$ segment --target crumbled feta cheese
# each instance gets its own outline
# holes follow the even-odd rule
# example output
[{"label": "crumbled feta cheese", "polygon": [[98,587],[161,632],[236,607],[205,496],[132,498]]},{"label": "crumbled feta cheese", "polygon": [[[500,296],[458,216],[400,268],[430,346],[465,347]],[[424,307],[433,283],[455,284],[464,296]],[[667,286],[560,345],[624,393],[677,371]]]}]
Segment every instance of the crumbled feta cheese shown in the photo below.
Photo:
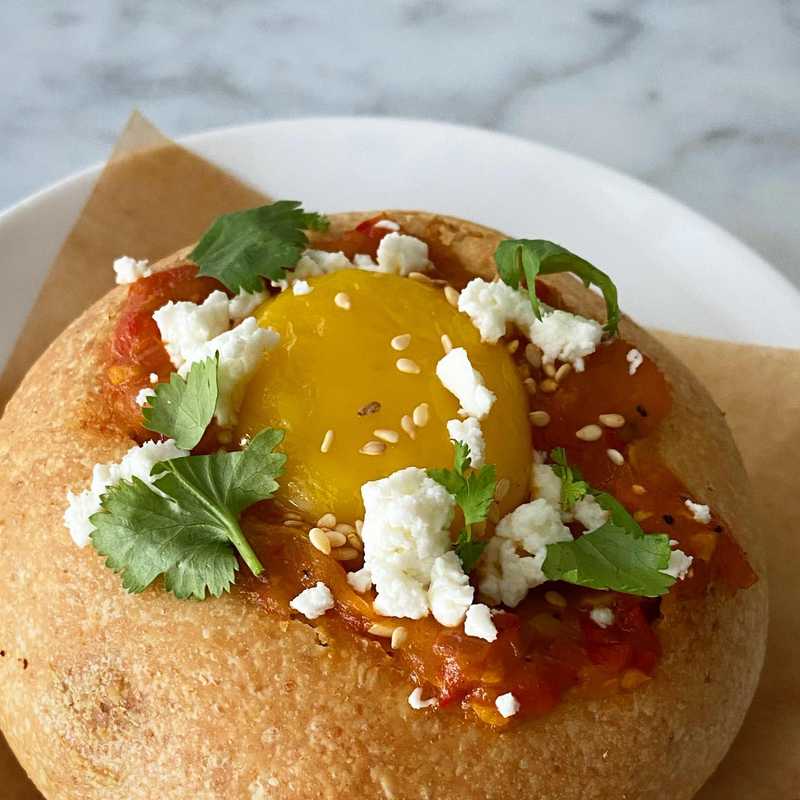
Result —
[{"label": "crumbled feta cheese", "polygon": [[335,605],[334,599],[330,590],[325,583],[318,581],[315,586],[307,589],[303,591],[290,601],[289,606],[311,620],[316,619],[323,615]]},{"label": "crumbled feta cheese", "polygon": [[644,361],[644,358],[640,351],[634,348],[629,350],[626,355],[626,359],[629,365],[628,372],[629,370],[629,375],[633,376]]},{"label": "crumbled feta cheese", "polygon": [[453,349],[442,358],[436,365],[436,374],[440,381],[448,391],[455,395],[466,414],[481,419],[488,414],[496,398],[495,394],[486,387],[482,376],[472,365],[464,348],[460,347]]},{"label": "crumbled feta cheese", "polygon": [[357,571],[347,573],[346,578],[349,585],[357,592],[362,594],[368,591],[372,586],[372,579],[370,571],[365,568],[363,568]]},{"label": "crumbled feta cheese", "polygon": [[490,608],[484,604],[472,604],[467,610],[464,626],[465,635],[473,637],[480,638],[486,641],[491,642],[495,641],[498,635],[496,626],[492,620]]},{"label": "crumbled feta cheese", "polygon": [[519,329],[528,334],[535,319],[529,297],[523,292],[500,281],[490,282],[480,278],[475,278],[468,283],[460,293],[458,304],[458,310],[468,315],[479,332],[483,342],[495,343],[505,334],[509,323],[514,323]]},{"label": "crumbled feta cheese", "polygon": [[393,231],[400,231],[400,225],[394,221],[386,219],[382,219],[377,222],[372,226],[375,228],[379,228],[388,230]]},{"label": "crumbled feta cheese", "polygon": [[118,463],[96,464],[93,469],[91,487],[79,493],[67,492],[68,506],[64,514],[64,521],[76,545],[83,547],[88,543],[90,535],[95,529],[89,518],[101,509],[101,498],[108,488],[122,480],[129,481],[135,476],[151,487],[158,475],[151,476],[151,471],[154,465],[160,462],[184,456],[189,453],[176,447],[174,440],[169,439],[163,442],[147,442],[140,446],[133,446]]},{"label": "crumbled feta cheese", "polygon": [[479,468],[485,464],[485,443],[480,423],[475,417],[468,417],[464,420],[454,419],[450,420],[446,423],[448,434],[451,440],[465,443],[469,446],[471,466]]},{"label": "crumbled feta cheese", "polygon": [[517,714],[520,709],[520,704],[516,697],[511,693],[506,693],[497,697],[495,703],[496,707],[500,714],[505,718],[509,718]]},{"label": "crumbled feta cheese", "polygon": [[257,292],[249,293],[241,290],[236,296],[229,300],[229,318],[235,322],[238,322],[253,314],[254,311],[267,299],[267,292]]},{"label": "crumbled feta cheese", "polygon": [[590,495],[586,495],[575,503],[573,510],[574,519],[578,521],[587,531],[593,531],[606,523],[609,517],[609,512],[601,507],[597,502],[594,496]]},{"label": "crumbled feta cheese", "polygon": [[610,608],[602,606],[594,607],[590,612],[590,619],[601,628],[605,629],[609,627],[614,623],[615,617],[613,610]]},{"label": "crumbled feta cheese", "polygon": [[535,319],[530,328],[530,340],[541,349],[543,354],[543,363],[551,363],[557,360],[571,363],[578,373],[584,370],[584,358],[594,352],[602,337],[603,330],[601,325],[594,320],[564,311],[549,309],[542,303],[542,320]]},{"label": "crumbled feta cheese", "polygon": [[156,393],[152,388],[146,387],[140,390],[137,394],[135,398],[135,403],[141,407],[144,407],[147,403],[150,397],[154,397]]},{"label": "crumbled feta cheese", "polygon": [[332,252],[320,250],[308,249],[303,254],[291,274],[295,280],[322,275],[354,267],[342,251]]},{"label": "crumbled feta cheese", "polygon": [[432,615],[438,622],[446,627],[454,627],[461,624],[473,599],[474,591],[456,553],[451,550],[435,559],[431,570],[428,596]]},{"label": "crumbled feta cheese", "polygon": [[369,254],[356,254],[353,259],[353,263],[358,268],[367,271],[378,271],[378,265]]},{"label": "crumbled feta cheese", "polygon": [[364,545],[364,566],[370,573],[377,592],[374,608],[381,615],[417,619],[427,616],[430,606],[428,593],[434,561],[450,549],[449,527],[454,512],[454,499],[442,486],[428,477],[424,470],[410,466],[382,479],[367,483],[361,488],[365,511],[362,533]]},{"label": "crumbled feta cheese", "polygon": [[711,520],[710,506],[696,503],[690,499],[685,500],[685,505],[692,514],[694,520],[703,524],[708,524]]},{"label": "crumbled feta cheese", "polygon": [[200,305],[187,301],[169,302],[154,312],[153,318],[156,322],[166,349],[172,363],[176,368],[180,368],[190,361],[197,350],[211,340],[228,330],[229,326],[229,299],[223,291],[215,290]]},{"label": "crumbled feta cheese", "polygon": [[[679,549],[672,549],[670,556],[669,566],[661,572],[680,580],[684,579],[687,575],[693,561],[693,557],[689,556]],[[671,540],[669,544],[673,547],[679,543],[675,540]]]},{"label": "crumbled feta cheese", "polygon": [[431,698],[424,700],[422,698],[422,688],[418,687],[411,692],[408,698],[408,702],[412,709],[416,710],[420,710],[437,705],[437,701],[436,698]]},{"label": "crumbled feta cheese", "polygon": [[527,553],[534,554],[551,543],[573,540],[569,529],[563,525],[558,510],[541,498],[520,506],[500,520],[496,527],[496,535],[521,545]]},{"label": "crumbled feta cheese", "polygon": [[312,292],[313,290],[309,283],[305,280],[299,279],[301,280],[295,280],[292,285],[292,291],[293,295],[297,296],[301,296],[306,295]]},{"label": "crumbled feta cheese", "polygon": [[221,426],[229,427],[235,424],[247,382],[259,364],[264,352],[274,349],[280,339],[279,333],[270,328],[266,329],[259,326],[254,317],[248,317],[232,329],[224,332],[196,348],[178,370],[179,374],[185,377],[193,363],[204,360],[219,352],[218,382],[219,388],[215,417]]},{"label": "crumbled feta cheese", "polygon": [[423,272],[431,266],[428,257],[428,245],[415,237],[393,232],[382,237],[377,250],[377,265],[380,272],[396,274],[405,276],[413,272]]},{"label": "crumbled feta cheese", "polygon": [[532,482],[533,496],[536,498],[542,498],[555,508],[560,510],[561,506],[561,498],[562,482],[551,466],[541,463],[534,463],[532,467]]},{"label": "crumbled feta cheese", "polygon": [[137,260],[127,256],[123,256],[113,261],[113,267],[116,277],[116,283],[121,285],[126,284],[130,284],[141,278],[150,276],[153,273],[148,260]]}]

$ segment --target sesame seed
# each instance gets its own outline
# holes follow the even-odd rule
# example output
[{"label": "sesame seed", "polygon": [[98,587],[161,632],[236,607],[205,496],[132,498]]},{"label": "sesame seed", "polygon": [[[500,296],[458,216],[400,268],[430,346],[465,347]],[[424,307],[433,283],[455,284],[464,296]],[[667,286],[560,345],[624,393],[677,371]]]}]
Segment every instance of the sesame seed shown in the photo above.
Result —
[{"label": "sesame seed", "polygon": [[391,647],[396,650],[401,648],[406,644],[408,637],[408,631],[406,627],[402,626],[399,626],[394,629],[391,635]]},{"label": "sesame seed", "polygon": [[373,431],[373,435],[380,440],[387,443],[394,444],[398,442],[400,437],[399,433],[396,430],[379,428]]},{"label": "sesame seed", "polygon": [[326,432],[321,443],[320,448],[320,453],[328,453],[333,442],[334,436],[334,431],[330,429],[326,431]]},{"label": "sesame seed", "polygon": [[625,461],[624,457],[621,452],[613,448],[606,451],[609,459],[616,465],[622,465]]},{"label": "sesame seed", "polygon": [[340,308],[348,311],[351,307],[351,301],[349,295],[343,292],[340,292],[335,295],[334,300],[335,305]]},{"label": "sesame seed", "polygon": [[543,410],[537,410],[529,413],[529,418],[532,424],[536,427],[545,427],[550,423],[551,419],[549,413]]},{"label": "sesame seed", "polygon": [[453,349],[453,345],[450,337],[446,334],[442,334],[440,340],[445,354],[449,353]]},{"label": "sesame seed", "polygon": [[329,512],[318,519],[317,524],[319,527],[333,529],[337,523],[337,519],[335,515]]},{"label": "sesame seed", "polygon": [[516,353],[519,348],[519,344],[520,344],[519,340],[515,339],[508,343],[506,347],[508,352],[512,354]]},{"label": "sesame seed", "polygon": [[428,284],[432,284],[433,282],[431,278],[427,275],[423,273],[417,271],[413,271],[408,274],[408,278],[417,281]]},{"label": "sesame seed", "polygon": [[370,626],[367,632],[372,635],[383,638],[391,638],[395,629],[393,626],[379,623],[377,623]]},{"label": "sesame seed", "polygon": [[543,369],[544,373],[549,377],[554,378],[556,374],[555,366],[551,363],[546,363],[548,364],[544,364]]},{"label": "sesame seed", "polygon": [[409,345],[411,341],[411,334],[401,334],[396,336],[392,339],[390,343],[392,348],[397,351],[402,351],[406,349]]},{"label": "sesame seed", "polygon": [[363,542],[357,533],[353,532],[354,533],[348,533],[346,537],[348,544],[352,547],[362,552],[364,548]]},{"label": "sesame seed", "polygon": [[536,381],[533,378],[529,377],[523,381],[523,384],[530,395],[534,395],[536,393],[537,389]]},{"label": "sesame seed", "polygon": [[418,364],[412,360],[407,358],[401,358],[396,360],[396,366],[399,371],[408,374],[419,374],[421,370]]},{"label": "sesame seed", "polygon": [[635,484],[631,487],[634,494],[639,495],[644,495],[646,492],[646,488],[641,485]]},{"label": "sesame seed", "polygon": [[560,383],[571,373],[572,369],[572,365],[568,363],[564,363],[557,369],[554,376],[556,381]]},{"label": "sesame seed", "polygon": [[426,403],[422,403],[415,407],[412,413],[412,422],[418,427],[422,427],[426,426],[429,420],[429,405]]},{"label": "sesame seed", "polygon": [[460,294],[454,287],[448,285],[444,287],[444,294],[447,300],[450,305],[457,308]]},{"label": "sesame seed", "polygon": [[386,448],[386,443],[379,441],[371,440],[367,442],[359,449],[359,453],[372,456],[382,454]]},{"label": "sesame seed", "polygon": [[539,384],[539,388],[542,392],[547,393],[554,393],[558,388],[558,384],[553,378],[547,378]]},{"label": "sesame seed", "polygon": [[349,561],[360,557],[360,552],[354,548],[346,546],[342,546],[332,550],[331,555],[338,561]]},{"label": "sesame seed", "polygon": [[501,478],[496,484],[494,494],[494,499],[498,501],[498,502],[502,501],[507,494],[510,488],[510,481],[506,478]]},{"label": "sesame seed", "polygon": [[576,437],[582,441],[591,442],[599,440],[602,436],[602,429],[597,425],[593,424],[589,424],[576,431]]},{"label": "sesame seed", "polygon": [[326,534],[330,543],[331,547],[339,547],[343,546],[347,543],[347,539],[345,534],[339,532],[334,530],[335,531],[325,531]]},{"label": "sesame seed", "polygon": [[567,606],[567,602],[563,595],[559,592],[550,590],[545,593],[545,599],[548,604],[560,608],[564,608]]},{"label": "sesame seed", "polygon": [[355,527],[348,523],[339,523],[335,526],[334,530],[341,533],[348,534],[355,532]]},{"label": "sesame seed", "polygon": [[306,527],[305,523],[300,520],[290,519],[286,519],[283,523],[285,527],[294,528],[304,528]]},{"label": "sesame seed", "polygon": [[600,414],[598,419],[601,424],[609,428],[621,428],[626,422],[625,418],[620,414],[616,413]]},{"label": "sesame seed", "polygon": [[415,427],[411,416],[407,415],[404,415],[401,420],[400,425],[403,431],[413,440],[416,436],[416,427]]},{"label": "sesame seed", "polygon": [[284,520],[301,520],[302,518],[301,514],[291,511],[285,511],[284,514]]},{"label": "sesame seed", "polygon": [[327,533],[319,527],[314,527],[309,532],[309,540],[314,547],[325,555],[331,555],[331,543]]},{"label": "sesame seed", "polygon": [[363,527],[363,520],[358,519],[354,521],[355,530],[359,537],[361,536]]},{"label": "sesame seed", "polygon": [[541,350],[532,343],[528,343],[525,348],[525,358],[532,366],[537,368],[541,366],[541,359],[542,355]]}]

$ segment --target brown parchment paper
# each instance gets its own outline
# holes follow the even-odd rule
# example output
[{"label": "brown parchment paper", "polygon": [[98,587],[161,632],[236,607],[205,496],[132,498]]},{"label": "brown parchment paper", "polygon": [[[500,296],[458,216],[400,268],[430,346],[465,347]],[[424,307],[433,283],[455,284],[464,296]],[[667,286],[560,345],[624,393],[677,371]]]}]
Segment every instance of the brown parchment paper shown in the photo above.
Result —
[{"label": "brown parchment paper", "polygon": [[[770,628],[766,664],[759,690],[740,734],[719,769],[699,794],[696,800],[800,800],[800,573],[800,493],[800,351],[730,344],[664,333],[658,334],[702,379],[727,416],[752,480],[768,545],[770,590]],[[163,136],[140,115],[134,114],[79,218],[56,259],[0,381],[0,406],[4,405],[25,371],[53,338],[80,312],[113,285],[112,260],[120,255],[156,259],[196,239],[217,214],[263,202],[263,195]],[[0,800],[42,800],[0,738]]]}]

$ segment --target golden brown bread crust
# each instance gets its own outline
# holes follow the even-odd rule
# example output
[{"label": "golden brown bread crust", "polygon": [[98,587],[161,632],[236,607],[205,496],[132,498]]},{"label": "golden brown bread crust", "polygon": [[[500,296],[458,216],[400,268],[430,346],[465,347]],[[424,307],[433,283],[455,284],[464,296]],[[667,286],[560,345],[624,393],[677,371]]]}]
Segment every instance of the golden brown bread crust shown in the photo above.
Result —
[{"label": "golden brown bread crust", "polygon": [[[94,463],[118,459],[131,443],[81,426],[80,408],[93,388],[124,291],[117,287],[60,335],[29,373],[0,420],[0,651],[0,725],[24,767],[49,800],[150,800],[154,798],[373,798],[422,799],[535,797],[550,800],[690,798],[717,765],[739,727],[755,687],[765,650],[766,604],[763,555],[753,523],[746,474],[721,413],[690,372],[650,336],[626,319],[621,333],[657,362],[673,384],[674,404],[661,438],[662,456],[694,494],[708,500],[730,526],[762,579],[755,586],[734,596],[714,587],[703,600],[666,602],[659,634],[665,650],[655,679],[635,692],[593,701],[567,701],[548,716],[520,723],[501,733],[455,714],[412,711],[406,701],[411,685],[376,643],[333,640],[324,647],[309,624],[279,622],[235,595],[201,603],[177,601],[159,587],[137,596],[129,596],[91,548],[76,549],[62,525],[66,488],[84,488]],[[498,233],[468,222],[416,212],[386,212],[412,234],[442,240],[476,273],[490,274]],[[602,318],[602,302],[569,277],[552,279],[574,310]],[[371,213],[334,215],[334,228],[342,231]]]}]

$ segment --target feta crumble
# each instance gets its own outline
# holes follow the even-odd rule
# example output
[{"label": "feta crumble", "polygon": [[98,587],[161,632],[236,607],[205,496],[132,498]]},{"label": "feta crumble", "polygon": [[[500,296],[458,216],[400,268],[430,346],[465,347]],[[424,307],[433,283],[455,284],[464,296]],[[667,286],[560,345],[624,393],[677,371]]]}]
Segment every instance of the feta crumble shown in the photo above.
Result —
[{"label": "feta crumble", "polygon": [[[670,556],[670,560],[667,568],[660,571],[664,574],[670,575],[678,580],[682,580],[686,577],[693,561],[693,557],[689,556],[679,549],[672,549]],[[670,545],[673,547],[679,543],[675,540],[670,540]]]},{"label": "feta crumble", "polygon": [[315,586],[307,589],[303,591],[290,601],[289,606],[310,620],[314,620],[323,615],[335,605],[334,599],[330,590],[325,583],[318,581]]},{"label": "feta crumble", "polygon": [[488,606],[479,603],[471,605],[467,610],[464,626],[465,635],[473,637],[480,638],[486,641],[491,642],[495,641],[498,635],[496,627],[491,617],[491,612]]},{"label": "feta crumble", "polygon": [[431,266],[428,256],[428,245],[415,237],[394,232],[390,232],[381,239],[377,249],[377,263],[378,271],[406,276],[412,272],[423,272]]},{"label": "feta crumble", "polygon": [[438,701],[434,698],[430,698],[425,700],[422,699],[422,687],[416,687],[411,693],[408,698],[408,702],[412,709],[417,710],[421,710],[429,707],[436,706]]},{"label": "feta crumble", "polygon": [[64,521],[75,544],[82,549],[89,541],[90,535],[95,529],[89,518],[101,510],[101,498],[108,488],[123,480],[129,481],[135,476],[151,487],[159,475],[151,476],[151,471],[156,463],[188,455],[188,452],[178,448],[172,438],[162,442],[147,442],[140,446],[135,446],[128,450],[119,462],[106,464],[96,464],[93,469],[90,488],[76,494],[71,491],[67,492],[68,506],[64,514]]},{"label": "feta crumble", "polygon": [[267,292],[255,292],[251,293],[244,291],[240,291],[237,295],[230,299],[228,305],[229,316],[234,322],[238,322],[253,314],[253,313],[267,298]]},{"label": "feta crumble", "polygon": [[150,397],[154,397],[156,393],[152,388],[146,387],[140,390],[137,394],[135,398],[135,402],[138,406],[143,407],[146,405]]},{"label": "feta crumble", "polygon": [[605,629],[609,627],[614,623],[615,617],[613,610],[608,607],[600,606],[591,609],[589,617],[592,621],[601,628]]},{"label": "feta crumble", "polygon": [[519,702],[515,696],[511,693],[506,693],[497,697],[495,702],[496,708],[503,718],[509,718],[517,714],[521,707]]},{"label": "feta crumble", "polygon": [[372,586],[372,579],[370,571],[363,567],[362,569],[352,572],[347,573],[346,578],[349,585],[358,593],[362,594],[368,591]]},{"label": "feta crumble", "polygon": [[321,250],[307,249],[303,254],[289,277],[297,280],[322,275],[354,267],[353,265],[343,252],[330,252]]},{"label": "feta crumble", "polygon": [[292,291],[293,295],[297,296],[301,296],[306,295],[312,292],[313,290],[309,283],[305,280],[299,279],[301,280],[295,280],[292,285]]},{"label": "feta crumble", "polygon": [[542,320],[535,319],[530,328],[530,340],[541,349],[543,354],[542,359],[543,363],[552,363],[557,360],[571,363],[576,372],[582,372],[584,368],[584,358],[594,352],[602,337],[603,331],[602,327],[597,321],[564,311],[550,309],[542,303]]},{"label": "feta crumble", "polygon": [[508,324],[513,323],[527,334],[535,319],[528,295],[500,281],[490,282],[480,278],[474,278],[464,288],[459,295],[458,310],[468,315],[479,332],[483,342],[495,343],[506,333]]},{"label": "feta crumble", "polygon": [[694,520],[703,524],[708,524],[711,520],[711,515],[709,505],[699,504],[689,499],[685,500],[685,505],[692,514]]},{"label": "feta crumble", "polygon": [[485,464],[485,443],[480,423],[475,417],[468,417],[464,420],[454,419],[447,421],[446,426],[450,439],[467,444],[469,448],[472,467],[479,468]]},{"label": "feta crumble", "polygon": [[639,367],[643,364],[644,358],[639,350],[634,348],[629,350],[626,355],[626,359],[629,365],[628,369],[629,375],[633,376],[637,371]]},{"label": "feta crumble", "polygon": [[130,284],[141,278],[150,276],[153,273],[148,260],[137,260],[127,256],[123,256],[113,261],[113,269],[115,273],[115,279],[117,284],[122,285]]},{"label": "feta crumble", "polygon": [[457,398],[462,408],[468,415],[481,419],[488,414],[496,398],[495,394],[486,387],[482,376],[472,365],[464,348],[460,347],[453,349],[442,358],[436,365],[436,374],[443,386]]},{"label": "feta crumble", "polygon": [[438,622],[446,627],[456,627],[462,623],[473,599],[474,591],[456,553],[451,550],[433,560],[428,597],[432,615]]},{"label": "feta crumble", "polygon": [[601,507],[597,502],[594,496],[590,495],[586,495],[576,502],[573,508],[573,516],[586,530],[590,532],[597,529],[607,522],[609,516],[609,512]]},{"label": "feta crumble", "polygon": [[562,481],[550,465],[535,462],[532,467],[532,489],[534,497],[543,499],[555,508],[560,510],[561,504]]}]

